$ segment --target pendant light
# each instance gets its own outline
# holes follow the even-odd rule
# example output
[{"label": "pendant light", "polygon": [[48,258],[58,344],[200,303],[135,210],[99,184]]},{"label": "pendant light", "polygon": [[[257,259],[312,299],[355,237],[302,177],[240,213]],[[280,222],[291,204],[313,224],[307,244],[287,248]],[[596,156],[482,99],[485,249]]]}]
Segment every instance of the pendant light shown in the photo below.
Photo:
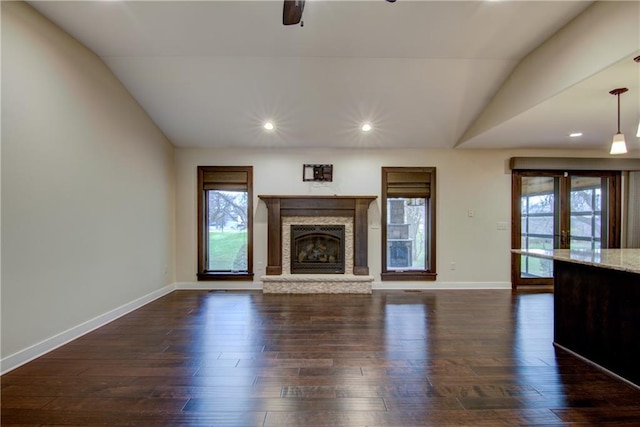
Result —
[{"label": "pendant light", "polygon": [[618,122],[617,133],[614,135],[610,151],[611,155],[623,154],[627,153],[627,149],[624,134],[620,130],[620,94],[627,92],[629,90],[626,88],[618,88],[608,92],[611,94],[617,96],[618,106],[618,116],[617,114]]},{"label": "pendant light", "polygon": [[[639,119],[638,127],[636,135],[637,138],[640,138],[640,121]],[[640,63],[640,56],[638,56],[634,58],[634,60],[635,62]]]}]

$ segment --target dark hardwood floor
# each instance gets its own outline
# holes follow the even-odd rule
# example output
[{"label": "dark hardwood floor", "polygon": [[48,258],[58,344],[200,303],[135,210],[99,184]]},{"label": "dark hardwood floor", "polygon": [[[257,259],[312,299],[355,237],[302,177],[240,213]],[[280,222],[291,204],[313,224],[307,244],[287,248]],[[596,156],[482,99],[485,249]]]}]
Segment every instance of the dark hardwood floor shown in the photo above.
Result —
[{"label": "dark hardwood floor", "polygon": [[373,295],[264,295],[260,292],[177,291],[1,377],[1,425],[218,426],[512,426],[640,425],[640,391],[552,347],[553,299],[551,294],[513,294],[509,291],[375,291]]}]

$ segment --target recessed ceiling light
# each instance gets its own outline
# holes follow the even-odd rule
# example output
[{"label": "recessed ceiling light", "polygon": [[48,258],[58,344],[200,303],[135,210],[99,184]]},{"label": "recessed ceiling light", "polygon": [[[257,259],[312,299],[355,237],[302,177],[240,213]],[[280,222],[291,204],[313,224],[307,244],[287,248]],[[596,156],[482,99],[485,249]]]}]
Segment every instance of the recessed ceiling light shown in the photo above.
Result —
[{"label": "recessed ceiling light", "polygon": [[372,130],[372,125],[368,123],[364,123],[361,128],[363,132],[368,132]]},{"label": "recessed ceiling light", "polygon": [[274,124],[270,121],[266,121],[263,126],[265,130],[266,130],[270,131],[275,129],[275,128]]},{"label": "recessed ceiling light", "polygon": [[584,134],[581,132],[573,132],[575,133],[570,133],[569,136],[573,138],[582,136]]}]

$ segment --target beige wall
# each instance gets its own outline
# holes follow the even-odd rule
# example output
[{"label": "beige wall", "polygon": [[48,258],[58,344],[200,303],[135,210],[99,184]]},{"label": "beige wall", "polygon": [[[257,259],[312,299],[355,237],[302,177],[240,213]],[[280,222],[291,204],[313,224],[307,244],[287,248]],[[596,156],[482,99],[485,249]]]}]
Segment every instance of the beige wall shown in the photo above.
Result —
[{"label": "beige wall", "polygon": [[[1,325],[3,370],[27,356],[45,340],[54,345],[69,329],[90,324],[92,319],[165,288],[174,283],[174,180],[173,147],[140,107],[98,57],[22,2],[2,2],[2,288]],[[20,360],[11,358],[22,353]]]},{"label": "beige wall", "polygon": [[[380,195],[382,166],[435,166],[437,170],[437,264],[438,279],[436,283],[398,283],[380,282],[381,260],[380,207],[379,198],[371,207],[369,213],[369,260],[370,272],[375,278],[374,287],[510,287],[510,263],[511,177],[507,169],[508,159],[513,156],[576,156],[576,152],[543,151],[465,150],[239,150],[176,149],[176,172],[177,198],[176,221],[176,278],[182,287],[248,287],[260,287],[259,278],[264,274],[266,261],[266,206],[256,196],[263,194],[327,194],[350,195]],[[210,282],[194,284],[197,265],[196,198],[196,169],[197,165],[252,165],[254,169],[254,227],[254,284],[228,283],[220,285]],[[302,166],[306,163],[332,163],[334,168],[333,182],[322,185],[302,182]],[[508,222],[508,230],[497,230],[497,222]],[[605,156],[604,152],[580,153],[580,155]],[[474,217],[468,217],[468,209],[474,210]],[[456,263],[456,270],[450,270],[451,262]]]}]

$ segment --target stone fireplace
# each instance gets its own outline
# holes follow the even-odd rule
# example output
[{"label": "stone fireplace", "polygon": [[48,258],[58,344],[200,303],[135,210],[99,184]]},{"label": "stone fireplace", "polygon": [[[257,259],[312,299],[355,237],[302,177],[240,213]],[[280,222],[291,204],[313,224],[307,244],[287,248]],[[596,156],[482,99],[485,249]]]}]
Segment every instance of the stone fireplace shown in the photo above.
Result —
[{"label": "stone fireplace", "polygon": [[264,293],[370,293],[373,277],[369,275],[367,247],[368,222],[367,217],[369,204],[374,200],[376,196],[258,196],[266,203],[268,211],[268,246],[266,275],[262,277]]}]

